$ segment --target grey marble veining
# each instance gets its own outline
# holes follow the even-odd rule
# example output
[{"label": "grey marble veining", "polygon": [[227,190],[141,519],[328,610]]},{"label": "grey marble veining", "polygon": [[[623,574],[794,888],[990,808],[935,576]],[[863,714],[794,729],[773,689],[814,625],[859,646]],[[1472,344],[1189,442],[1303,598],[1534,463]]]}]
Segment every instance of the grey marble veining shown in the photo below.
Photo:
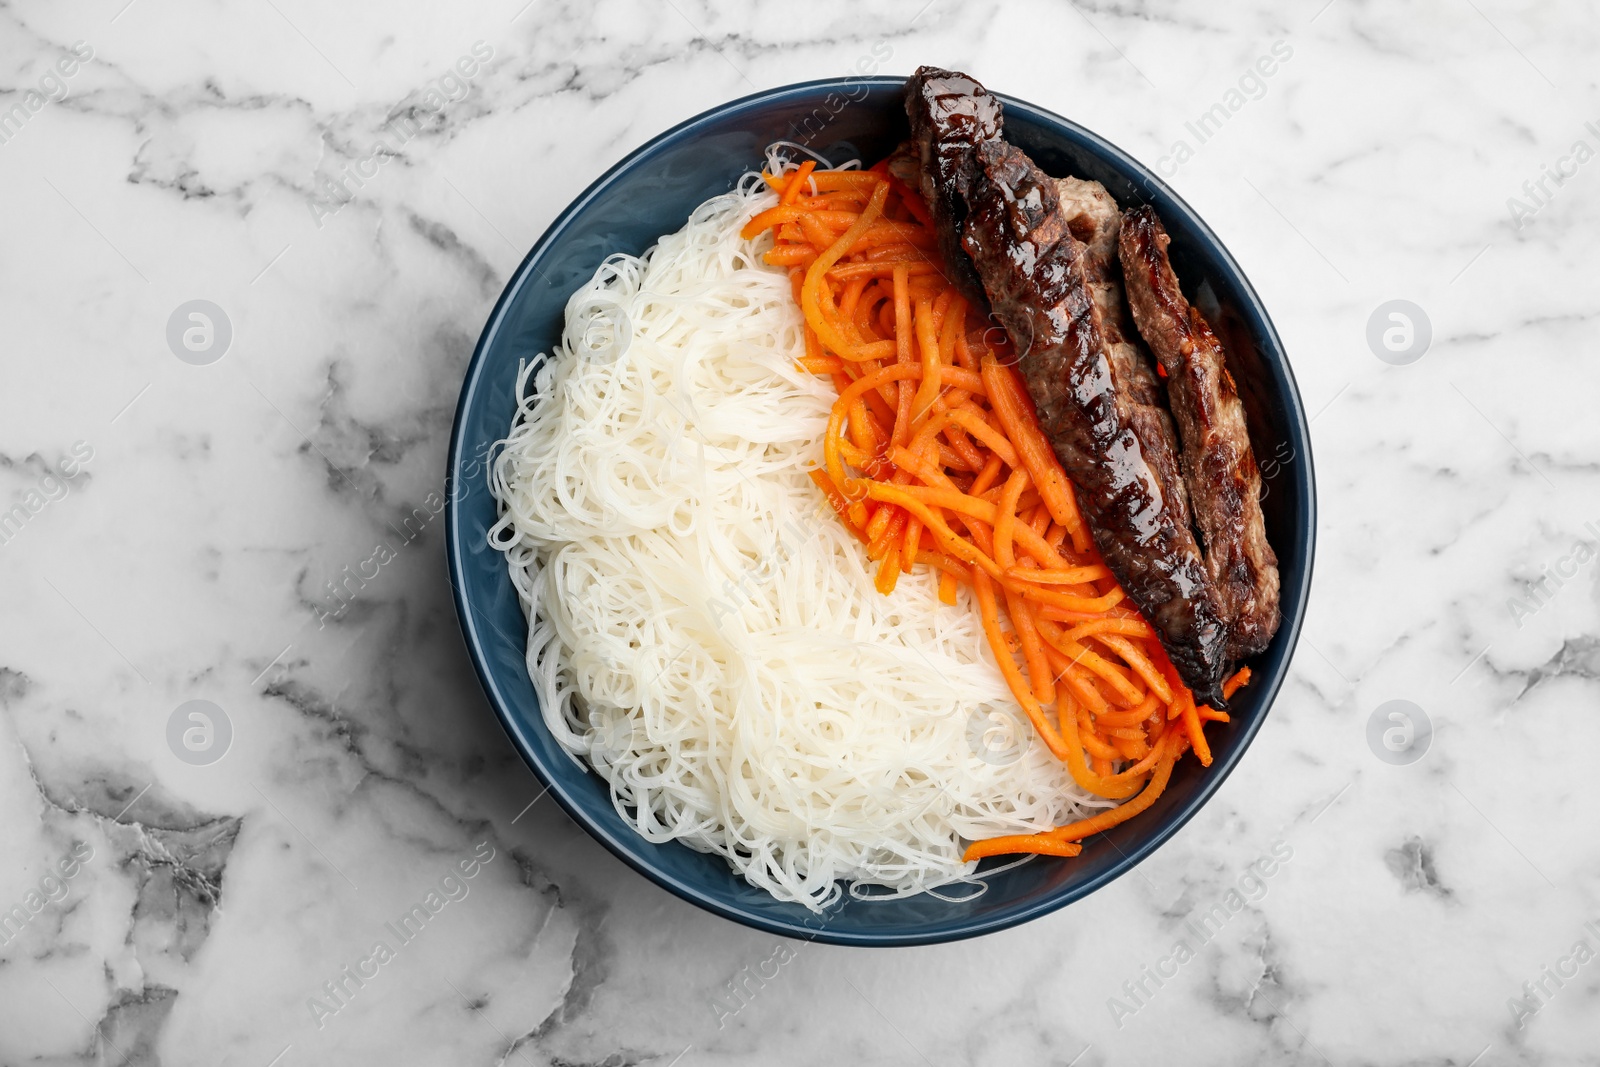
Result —
[{"label": "grey marble veining", "polygon": [[[1600,749],[1600,526],[1594,248],[1600,232],[1600,29],[1581,4],[1327,2],[713,5],[509,0],[464,4],[26,0],[0,5],[0,844],[0,1063],[632,1065],[1318,1063],[1495,1065],[1600,1063],[1600,866],[1593,753]],[[937,61],[1079,120],[1162,171],[1233,249],[1276,318],[1313,417],[1323,523],[1311,610],[1291,678],[1249,755],[1204,812],[1141,868],[1083,902],[1020,929],[948,947],[869,952],[781,941],[700,913],[623,868],[541,796],[480,697],[450,607],[437,505],[456,390],[478,329],[506,277],[552,216],[603,168],[672,122],[754,89],[855,70],[870,55],[890,74]],[[1422,759],[1394,763],[1373,713],[1397,699],[1422,710],[1433,731]],[[232,337],[219,360],[216,334],[176,311],[195,299],[220,307]],[[1396,299],[1422,309],[1432,341],[1414,361],[1420,318],[1373,316]],[[222,711],[177,717],[190,700]]]}]

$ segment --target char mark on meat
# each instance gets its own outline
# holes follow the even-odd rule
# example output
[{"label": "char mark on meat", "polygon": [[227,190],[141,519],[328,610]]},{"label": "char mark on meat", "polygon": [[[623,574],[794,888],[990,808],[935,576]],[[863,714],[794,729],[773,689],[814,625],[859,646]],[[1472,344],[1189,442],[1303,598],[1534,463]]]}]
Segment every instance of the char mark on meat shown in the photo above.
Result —
[{"label": "char mark on meat", "polygon": [[1205,319],[1184,297],[1166,251],[1170,240],[1155,212],[1148,205],[1125,213],[1118,242],[1128,298],[1137,327],[1165,370],[1170,406],[1183,442],[1181,463],[1196,526],[1202,539],[1207,570],[1229,623],[1228,659],[1237,660],[1264,650],[1279,625],[1279,576],[1276,557],[1266,538],[1260,501],[1261,481],[1247,431],[1244,410],[1226,366],[1223,349]]},{"label": "char mark on meat", "polygon": [[[1067,211],[1059,187],[1020,150],[1000,140],[987,140],[974,147],[975,170],[963,195],[968,211],[962,246],[1019,355],[1019,366],[1043,428],[1072,482],[1100,553],[1123,588],[1158,633],[1181,676],[1200,699],[1222,708],[1221,679],[1228,665],[1228,636],[1221,608],[1191,528],[1172,424],[1146,354],[1125,331],[1106,239],[1097,226],[1115,227],[1100,204],[1096,211]],[[1097,212],[1101,222],[1088,231],[1081,224]],[[1073,235],[1074,219],[1090,242]]]},{"label": "char mark on meat", "polygon": [[1148,443],[1145,454],[1171,504],[1177,522],[1190,525],[1190,508],[1179,462],[1174,429],[1164,405],[1164,393],[1149,355],[1139,338],[1123,297],[1117,246],[1123,214],[1113,198],[1101,183],[1069,177],[1055,180],[1056,194],[1070,234],[1084,244],[1084,273],[1096,316],[1096,324],[1115,380],[1134,410],[1141,439]]},{"label": "char mark on meat", "polygon": [[912,142],[920,165],[920,189],[934,222],[940,249],[952,282],[964,289],[969,299],[981,298],[984,289],[960,248],[961,228],[967,214],[966,197],[976,168],[974,153],[977,145],[1001,137],[1003,119],[1001,102],[974,80],[961,73],[923,65],[906,83],[905,102]]}]

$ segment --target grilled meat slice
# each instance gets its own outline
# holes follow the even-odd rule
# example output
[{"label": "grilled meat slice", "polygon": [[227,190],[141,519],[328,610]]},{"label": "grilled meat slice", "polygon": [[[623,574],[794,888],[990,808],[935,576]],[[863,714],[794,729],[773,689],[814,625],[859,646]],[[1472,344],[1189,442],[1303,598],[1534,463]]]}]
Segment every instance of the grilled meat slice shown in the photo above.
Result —
[{"label": "grilled meat slice", "polygon": [[984,289],[960,248],[961,226],[967,214],[966,196],[975,171],[974,150],[977,145],[1000,137],[1002,129],[1002,105],[977,82],[961,73],[923,65],[906,81],[905,102],[912,142],[920,165],[920,190],[936,226],[940,249],[952,281],[965,289],[970,299],[981,298]]},{"label": "grilled meat slice", "polygon": [[1070,232],[1085,245],[1096,274],[1095,284],[1114,282],[1120,277],[1120,270],[1115,264],[1122,213],[1115,200],[1101,183],[1070,177],[1055,180],[1056,192]]},{"label": "grilled meat slice", "polygon": [[1163,392],[1148,352],[1144,349],[1123,299],[1121,266],[1118,257],[1118,240],[1123,212],[1101,183],[1069,177],[1055,180],[1056,192],[1071,235],[1084,244],[1084,271],[1113,376],[1139,413],[1142,439],[1161,444],[1146,450],[1146,459],[1156,471],[1164,491],[1171,496],[1176,521],[1190,526],[1190,512],[1185,483],[1182,479],[1173,425],[1164,407]]},{"label": "grilled meat slice", "polygon": [[1189,522],[1170,417],[1160,405],[1160,391],[1144,353],[1109,319],[1104,292],[1097,300],[1095,274],[1106,281],[1105,242],[1088,244],[1074,236],[1057,187],[1022,151],[1002,141],[990,140],[975,147],[977,171],[964,196],[969,209],[962,245],[1019,354],[1019,365],[1043,429],[1079,493],[1079,501],[1105,563],[1157,632],[1182,677],[1201,700],[1223,707],[1220,682],[1227,665],[1227,632],[1216,595]]},{"label": "grilled meat slice", "polygon": [[1278,627],[1279,577],[1276,557],[1267,540],[1260,502],[1261,480],[1248,435],[1244,411],[1225,363],[1224,351],[1205,319],[1184,297],[1167,255],[1170,240],[1154,210],[1145,205],[1124,214],[1119,237],[1120,257],[1133,317],[1139,330],[1165,370],[1170,406],[1183,442],[1181,463],[1210,578],[1222,603],[1230,634],[1226,655],[1234,660],[1261,652]]}]

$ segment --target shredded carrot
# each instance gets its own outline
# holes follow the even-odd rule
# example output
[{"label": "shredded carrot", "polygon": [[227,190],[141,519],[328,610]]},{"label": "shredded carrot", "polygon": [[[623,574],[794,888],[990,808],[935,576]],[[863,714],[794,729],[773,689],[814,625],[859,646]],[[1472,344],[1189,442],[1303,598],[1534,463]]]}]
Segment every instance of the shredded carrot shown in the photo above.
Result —
[{"label": "shredded carrot", "polygon": [[1192,693],[1186,690],[1181,697],[1181,715],[1190,743],[1203,766],[1210,766],[1212,762],[1211,752],[1204,736],[1196,705]]},{"label": "shredded carrot", "polygon": [[[926,298],[917,300],[914,313],[914,331],[917,351],[921,358],[923,373],[912,402],[912,423],[928,417],[939,394],[942,381],[942,366],[934,302]],[[898,280],[902,268],[897,268],[895,276]],[[950,291],[946,288],[940,296],[946,296]]]},{"label": "shredded carrot", "polygon": [[1021,470],[1013,470],[1004,487],[996,509],[996,518],[994,524],[994,541],[996,563],[1009,570],[1015,569],[1015,559],[1012,548],[1015,526],[1017,502],[1023,490],[1028,484],[1028,474]]},{"label": "shredded carrot", "polygon": [[[1035,570],[1012,573],[1011,577],[1018,577],[1038,584],[1051,585],[1075,585],[1087,583],[1110,575],[1109,570],[1101,565],[1054,570]],[[1138,629],[1118,632],[1126,632],[1143,635],[1149,633],[1149,628],[1142,623],[1134,622]]]},{"label": "shredded carrot", "polygon": [[1077,840],[1103,831],[1121,823],[1147,809],[1164,791],[1179,753],[1177,743],[1170,742],[1156,750],[1159,754],[1154,772],[1145,788],[1132,800],[1093,817],[1058,828],[1051,836],[1063,842]]},{"label": "shredded carrot", "polygon": [[[1198,703],[1097,552],[1076,501],[1075,490],[1039,423],[1008,339],[953,287],[940,260],[931,220],[921,197],[878,166],[865,171],[818,169],[808,161],[798,168],[762,177],[780,200],[744,225],[744,236],[772,235],[765,262],[786,268],[805,322],[805,351],[795,365],[833,383],[838,392],[824,433],[823,466],[809,474],[826,502],[863,546],[879,592],[895,596],[900,577],[933,568],[940,604],[957,605],[961,586],[971,587],[985,640],[1009,690],[1042,741],[1080,787],[1119,806],[1049,831],[972,842],[966,860],[1021,852],[1076,857],[1081,840],[1139,815],[1159,799],[1178,760],[1191,748],[1205,767],[1214,762],[1205,724],[1230,722],[1229,715]],[[1226,698],[1251,679],[1246,667],[1223,682]]]},{"label": "shredded carrot", "polygon": [[1052,704],[1055,700],[1055,688],[1053,678],[1033,614],[1026,602],[1009,591],[1006,596],[1006,604],[1018,637],[1032,684],[1034,697],[1042,705]]},{"label": "shredded carrot", "polygon": [[793,204],[799,195],[815,168],[815,161],[808,159],[801,164],[788,183],[781,197],[781,204]]},{"label": "shredded carrot", "polygon": [[1083,847],[1075,842],[1064,841],[1050,834],[1020,835],[988,839],[971,845],[966,852],[964,859],[970,861],[990,856],[1024,852],[1067,857],[1078,856]]},{"label": "shredded carrot", "polygon": [[1032,476],[1055,521],[1071,532],[1075,546],[1080,552],[1087,551],[1089,542],[1086,527],[1078,511],[1070,484],[1032,412],[1031,405],[1014,371],[999,363],[991,354],[982,362],[982,377],[988,389],[992,410],[1012,441],[1017,454]]}]

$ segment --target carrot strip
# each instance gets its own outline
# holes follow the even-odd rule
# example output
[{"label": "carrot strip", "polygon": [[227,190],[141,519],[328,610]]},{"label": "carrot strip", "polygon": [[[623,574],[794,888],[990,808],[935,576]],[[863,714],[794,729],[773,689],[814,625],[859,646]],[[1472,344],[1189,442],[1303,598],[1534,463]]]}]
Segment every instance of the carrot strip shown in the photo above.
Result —
[{"label": "carrot strip", "polygon": [[935,240],[934,235],[912,224],[883,221],[879,221],[870,226],[863,234],[860,247],[865,249],[895,244],[908,244],[916,248],[932,248]]},{"label": "carrot strip", "polygon": [[900,551],[900,558],[902,570],[906,573],[910,573],[915,563],[917,551],[923,530],[921,521],[913,516],[908,516],[905,526]]},{"label": "carrot strip", "polygon": [[[912,313],[909,290],[909,277],[905,264],[897,264],[893,273],[893,293],[894,332],[896,340],[896,363],[903,366],[913,363]],[[902,445],[910,438],[913,388],[909,381],[902,379],[899,384],[895,410],[896,414],[890,438],[892,444]]]},{"label": "carrot strip", "polygon": [[780,204],[793,204],[810,177],[816,165],[814,160],[808,159],[801,163],[797,170],[790,178],[780,198]]},{"label": "carrot strip", "polygon": [[[914,328],[916,344],[923,368],[923,375],[911,404],[911,416],[913,424],[928,416],[939,393],[942,381],[938,336],[933,301],[925,298],[917,301],[914,312]],[[897,267],[896,279],[900,276]]]},{"label": "carrot strip", "polygon": [[883,558],[875,582],[875,587],[880,594],[887,595],[893,592],[901,570],[899,563],[899,546],[891,546]]},{"label": "carrot strip", "polygon": [[920,367],[896,365],[865,375],[851,384],[840,396],[832,407],[824,438],[824,449],[826,466],[836,485],[845,486],[846,480],[838,445],[845,415],[854,400],[881,384],[915,376],[920,373]]},{"label": "carrot strip", "polygon": [[952,296],[940,322],[939,341],[940,362],[947,365],[953,365],[955,361],[955,349],[956,339],[964,330],[967,301],[951,288],[945,291]]},{"label": "carrot strip", "polygon": [[1044,647],[1028,605],[1013,593],[1006,591],[1005,596],[1008,611],[1021,646],[1032,687],[1034,698],[1042,705],[1053,704],[1056,698],[1053,675],[1044,651]]},{"label": "carrot strip", "polygon": [[1159,756],[1155,764],[1154,772],[1145,788],[1132,800],[1094,816],[1057,829],[1051,836],[1063,841],[1078,840],[1120,824],[1149,808],[1164,791],[1178,754],[1174,745],[1169,744],[1154,750]]},{"label": "carrot strip", "polygon": [[869,558],[881,559],[888,550],[890,546],[901,538],[908,518],[907,513],[899,508],[889,506],[878,509],[867,529],[869,540]]},{"label": "carrot strip", "polygon": [[1181,707],[1181,717],[1191,745],[1203,766],[1209,767],[1213,761],[1209,746],[1205,738],[1192,692],[1185,688],[1179,696]]},{"label": "carrot strip", "polygon": [[[992,527],[998,520],[999,508],[993,503],[960,491],[940,472],[904,449],[892,449],[890,455],[895,465],[922,478],[930,483],[927,487],[907,486],[905,491],[920,500],[970,516]],[[1013,534],[1016,544],[1025,552],[1046,566],[1059,565],[1065,561],[1026,525],[1013,525]],[[995,577],[1005,586],[1017,585],[1031,598],[1048,605],[1076,606],[1081,603],[1098,604],[1106,598],[1092,599],[1069,597],[1043,589],[1022,586],[996,572]],[[1119,589],[1115,595],[1118,600],[1121,594]]]},{"label": "carrot strip", "polygon": [[879,261],[867,263],[856,263],[833,266],[828,273],[829,277],[838,280],[852,280],[876,277],[890,277],[898,266],[904,265],[911,277],[935,274],[939,272],[937,265],[925,260]]},{"label": "carrot strip", "polygon": [[1078,718],[1074,713],[1061,716],[1062,732],[1064,736],[1065,750],[1064,760],[1072,777],[1078,785],[1090,792],[1109,799],[1123,799],[1137,792],[1141,783],[1143,771],[1135,773],[1131,770],[1112,775],[1100,775],[1091,770],[1085,760],[1082,740],[1079,735]]},{"label": "carrot strip", "polygon": [[1014,470],[1003,487],[1000,500],[995,510],[994,529],[994,553],[997,564],[1009,571],[1016,569],[1016,561],[1012,549],[1012,545],[1016,521],[1016,511],[1018,498],[1029,483],[1027,472],[1020,470]]},{"label": "carrot strip", "polygon": [[1003,836],[975,842],[966,849],[963,856],[964,862],[971,862],[991,856],[1019,853],[1030,853],[1066,857],[1078,856],[1083,847],[1075,842],[1062,841],[1051,833],[1044,834]]},{"label": "carrot strip", "polygon": [[1152,691],[1158,693],[1164,703],[1170,703],[1173,698],[1171,689],[1164,677],[1147,656],[1140,652],[1136,643],[1115,635],[1126,632],[1112,627],[1136,625],[1144,629],[1146,635],[1150,634],[1148,625],[1139,620],[1106,620],[1102,622],[1084,624],[1074,628],[1074,632],[1084,631],[1089,626],[1097,627],[1092,632],[1098,641],[1121,656],[1124,661],[1133,669]]},{"label": "carrot strip", "polygon": [[[960,428],[949,424],[948,418],[941,431],[952,448],[974,472],[981,470],[986,462],[986,457],[973,445],[971,440]],[[949,414],[948,409],[944,414]]]},{"label": "carrot strip", "polygon": [[999,578],[999,568],[989,556],[967,540],[957,537],[944,521],[921,501],[906,494],[903,488],[869,480],[865,487],[867,496],[873,499],[898,504],[921,520],[934,535],[942,549],[959,559],[977,566],[985,573],[995,578]]},{"label": "carrot strip", "polygon": [[795,266],[808,267],[816,258],[816,252],[808,246],[798,245],[783,245],[763,253],[763,260],[772,266]]},{"label": "carrot strip", "polygon": [[[1099,612],[1113,606],[1122,600],[1125,595],[1120,587],[1114,588],[1111,592],[1095,598],[1078,597],[1052,592],[1044,588],[1024,583],[1020,588],[1026,596],[1049,608],[1057,608],[1082,612]],[[1047,618],[1053,617],[1047,614]]]},{"label": "carrot strip", "polygon": [[[1071,585],[1082,584],[1107,577],[1111,574],[1106,567],[1098,565],[1050,570],[1017,570],[1009,575],[1042,585]],[[1117,631],[1142,636],[1149,635],[1151,631],[1146,624],[1130,620],[1130,624],[1137,628]]]},{"label": "carrot strip", "polygon": [[859,218],[860,212],[833,210],[820,210],[813,207],[786,202],[757,214],[741,230],[741,237],[749,240],[774,227],[789,223],[799,224],[807,233],[809,240],[823,248],[833,243],[833,235],[829,228],[830,224],[841,229],[847,228]]},{"label": "carrot strip", "polygon": [[1132,729],[1118,730],[1108,733],[1110,742],[1118,751],[1122,760],[1138,759],[1147,755],[1151,751],[1151,747],[1144,738],[1143,731]]},{"label": "carrot strip", "polygon": [[1148,693],[1145,699],[1135,708],[1122,711],[1106,711],[1095,716],[1097,725],[1112,729],[1138,726],[1148,721],[1152,715],[1158,714],[1164,703],[1154,691]]},{"label": "carrot strip", "polygon": [[[979,605],[983,628],[1005,679],[1014,696],[1023,707],[1034,727],[1037,734],[1053,754],[1068,761],[1070,768],[1073,751],[1045,716],[1042,709],[1016,664],[1012,652],[1000,632],[994,586],[987,574],[982,571],[975,571],[973,585]],[[1081,749],[1077,757],[1081,763]]]},{"label": "carrot strip", "polygon": [[884,178],[891,186],[907,210],[922,226],[931,232],[934,228],[934,224],[921,195],[912,190],[886,169],[883,173]]},{"label": "carrot strip", "polygon": [[960,426],[994,452],[1008,466],[1015,468],[1020,466],[1017,454],[1010,441],[1002,431],[996,429],[978,413],[970,409],[963,408],[952,411],[950,420]]},{"label": "carrot strip", "polygon": [[1045,641],[1073,663],[1080,665],[1102,678],[1122,698],[1120,702],[1129,707],[1137,706],[1144,698],[1144,694],[1132,686],[1129,681],[1101,656],[1056,632],[1050,625],[1048,619],[1040,622],[1040,631]]},{"label": "carrot strip", "polygon": [[850,514],[850,504],[834,484],[826,471],[819,468],[810,471],[809,476],[823,493],[826,500],[845,524],[847,528],[865,543],[867,539],[862,530]]},{"label": "carrot strip", "polygon": [[[794,221],[809,244],[819,254],[831,246],[837,238],[839,231],[829,227],[818,213],[807,212],[802,209],[791,209],[797,213]],[[857,238],[858,245],[861,238]]]},{"label": "carrot strip", "polygon": [[1088,672],[1047,642],[1045,648],[1046,656],[1056,676],[1056,681],[1066,687],[1076,699],[1082,702],[1098,716],[1108,711],[1110,704],[1088,679]]},{"label": "carrot strip", "polygon": [[797,361],[802,368],[814,374],[821,375],[837,373],[842,371],[844,367],[844,361],[836,357],[822,356],[804,356]]},{"label": "carrot strip", "polygon": [[1088,708],[1079,707],[1077,717],[1080,738],[1087,752],[1096,759],[1117,760],[1123,759],[1121,752],[1108,742],[1101,739],[1096,732]]},{"label": "carrot strip", "polygon": [[826,170],[813,173],[810,179],[819,193],[825,193],[843,190],[852,190],[867,189],[884,184],[882,175],[868,171],[854,170]]},{"label": "carrot strip", "polygon": [[991,408],[1002,423],[1050,510],[1054,520],[1072,533],[1075,547],[1081,552],[1088,549],[1087,530],[1077,509],[1071,487],[1035,419],[1027,418],[1026,398],[1014,373],[991,356],[982,362],[981,373],[990,394]]},{"label": "carrot strip", "polygon": [[993,454],[968,491],[972,494],[979,494],[986,490],[998,478],[1003,462],[1002,458],[997,454]]},{"label": "carrot strip", "polygon": [[881,213],[890,187],[880,182],[864,210],[853,225],[819,256],[808,270],[802,290],[802,309],[807,320],[817,332],[824,345],[843,355],[850,346],[825,310],[834,311],[831,294],[824,301],[823,282],[826,271],[853,246],[855,242]]}]

